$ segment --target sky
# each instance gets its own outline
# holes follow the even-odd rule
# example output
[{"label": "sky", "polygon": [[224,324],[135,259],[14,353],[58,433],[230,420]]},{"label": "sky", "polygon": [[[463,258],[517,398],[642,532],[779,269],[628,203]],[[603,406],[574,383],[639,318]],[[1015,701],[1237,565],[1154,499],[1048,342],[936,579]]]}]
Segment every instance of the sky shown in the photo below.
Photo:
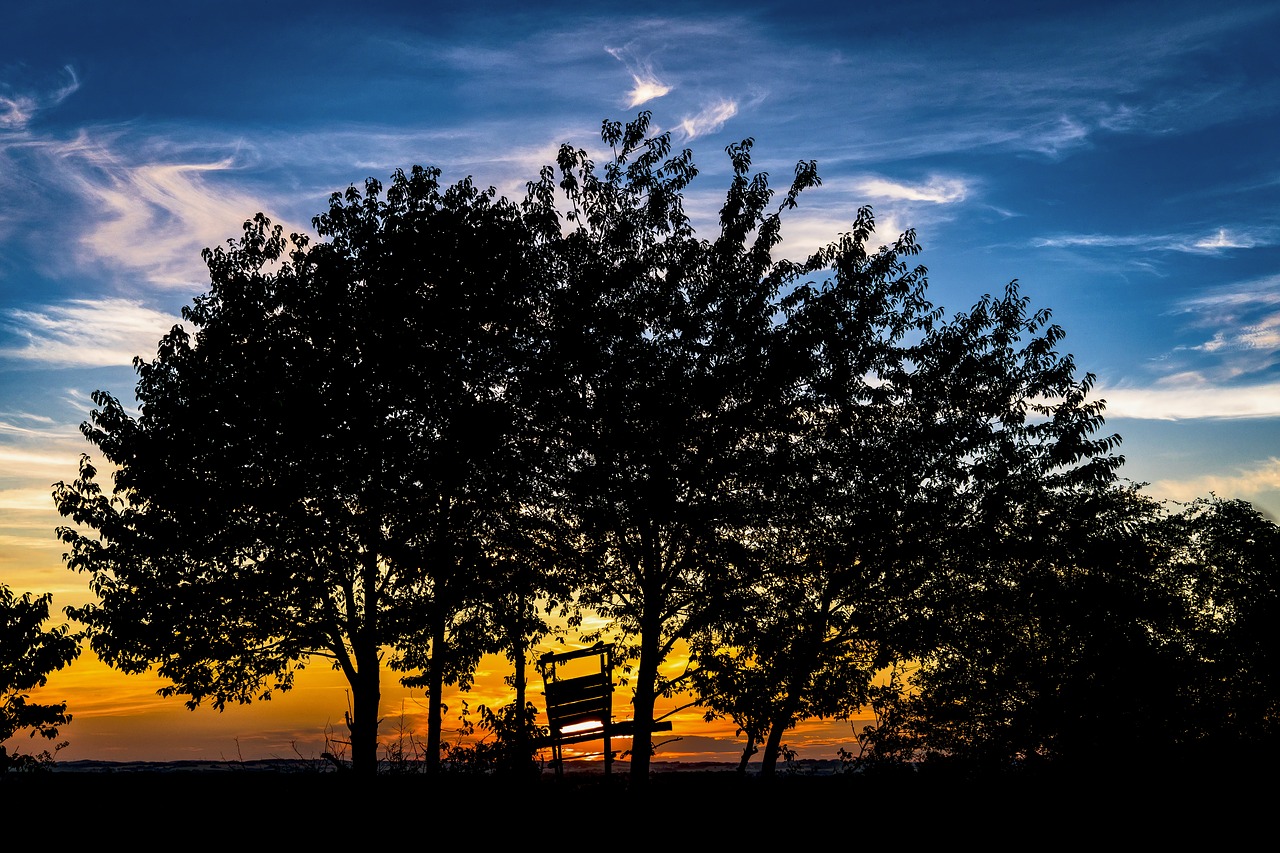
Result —
[{"label": "sky", "polygon": [[[1272,2],[719,3],[694,0],[677,4],[320,2],[269,9],[189,0],[181,2],[5,2],[0,39],[0,580],[17,592],[53,593],[53,612],[91,600],[86,579],[64,568],[50,486],[74,478],[95,388],[132,401],[134,356],[154,357],[156,344],[209,282],[200,251],[232,238],[255,212],[304,234],[332,192],[420,164],[517,198],[564,142],[602,155],[600,124],[651,111],[653,125],[693,152],[700,174],[686,195],[686,208],[709,237],[731,172],[725,146],[753,138],[753,165],[785,190],[798,160],[816,160],[821,181],[784,220],[780,256],[800,258],[848,230],[860,205],[874,208],[880,243],[916,229],[934,303],[953,315],[1016,279],[1034,309],[1049,308],[1082,375],[1090,372],[1126,461],[1119,473],[1159,499],[1241,498],[1280,518],[1280,266],[1280,7]],[[290,695],[220,713],[157,697],[158,678],[119,675],[86,654],[38,695],[67,703],[73,718],[58,759],[164,760],[317,756],[348,701],[340,677],[314,665]],[[660,758],[734,757],[732,725],[702,723],[696,709],[683,711]],[[425,701],[385,678],[383,736],[414,730]],[[821,722],[792,733],[802,757],[832,757],[850,725]],[[450,701],[502,703],[502,663],[489,661],[473,695]]]}]

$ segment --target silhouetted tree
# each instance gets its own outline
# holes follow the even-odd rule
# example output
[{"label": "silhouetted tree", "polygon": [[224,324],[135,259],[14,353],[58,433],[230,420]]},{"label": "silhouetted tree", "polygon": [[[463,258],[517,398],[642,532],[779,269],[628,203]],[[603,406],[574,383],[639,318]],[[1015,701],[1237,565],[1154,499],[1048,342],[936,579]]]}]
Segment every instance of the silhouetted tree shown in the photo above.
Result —
[{"label": "silhouetted tree", "polygon": [[985,558],[944,613],[951,627],[902,689],[895,731],[869,732],[872,746],[904,732],[923,751],[985,772],[1045,762],[1074,767],[1104,758],[1145,762],[1228,760],[1274,753],[1279,695],[1276,678],[1277,526],[1245,502],[1201,498],[1174,512],[1130,486],[1044,494],[1029,513],[1009,517],[980,548]]},{"label": "silhouetted tree", "polygon": [[1280,638],[1275,627],[1280,623],[1280,527],[1246,501],[1212,497],[1196,499],[1168,515],[1155,544],[1169,555],[1159,579],[1170,594],[1179,595],[1186,606],[1185,631],[1168,637],[1168,641],[1189,652],[1181,663],[1187,702],[1191,709],[1186,740],[1202,741],[1220,752],[1235,753],[1276,749],[1280,744]]},{"label": "silhouetted tree", "polygon": [[349,716],[353,767],[363,775],[376,772],[380,669],[388,648],[399,666],[420,667],[431,701],[428,744],[439,753],[441,685],[466,680],[489,641],[479,622],[476,576],[494,568],[489,539],[518,493],[521,465],[511,398],[538,275],[520,208],[464,181],[440,192],[437,171],[397,172],[385,194],[375,179],[331,197],[329,212],[313,220],[322,242],[288,238],[261,215],[246,224],[241,240],[205,252],[212,288],[183,311],[196,337],[177,326],[162,340],[155,360],[136,359],[138,415],[101,391],[84,434],[114,468],[111,495],[103,494],[95,467],[86,455],[77,480],[54,489],[58,509],[90,533],[61,527],[69,568],[88,573],[100,601],[71,612],[89,627],[92,647],[105,662],[130,673],[156,666],[172,683],[161,694],[186,694],[189,706],[250,701],[290,687],[296,670],[314,656],[330,659],[351,685],[353,709]]},{"label": "silhouetted tree", "polygon": [[867,703],[873,675],[888,664],[921,654],[929,648],[929,615],[973,567],[955,560],[991,533],[977,519],[1001,523],[989,507],[1012,513],[1029,513],[1021,483],[1040,489],[1073,488],[1108,482],[1120,460],[1109,455],[1117,437],[1092,435],[1101,424],[1101,403],[1086,400],[1092,377],[1076,378],[1073,359],[1055,352],[1062,334],[1043,311],[1029,315],[1016,283],[946,322],[925,297],[925,271],[904,262],[918,251],[911,233],[873,253],[865,248],[874,224],[869,210],[863,209],[851,234],[824,250],[808,266],[832,270],[831,279],[795,290],[786,323],[793,359],[806,363],[806,412],[770,482],[772,516],[754,535],[758,565],[738,584],[751,593],[696,644],[703,666],[718,667],[717,643],[740,649],[736,657],[769,674],[746,683],[768,686],[754,701],[714,693],[703,697],[709,704],[754,705],[753,714],[770,725],[760,766],[766,775],[774,771],[784,731],[807,717],[847,717]]},{"label": "silhouetted tree", "polygon": [[1172,638],[1180,631],[1183,604],[1159,579],[1163,558],[1153,544],[1160,520],[1159,505],[1130,486],[1044,493],[1020,514],[1008,514],[1002,525],[987,517],[990,534],[985,543],[974,542],[957,592],[938,613],[947,624],[911,679],[909,714],[899,720],[933,753],[984,772],[1046,762],[1074,763],[1168,749],[1181,738],[1185,708],[1180,687],[1186,658]]},{"label": "silhouetted tree", "polygon": [[[80,655],[80,635],[72,632],[67,624],[44,628],[49,616],[50,593],[34,597],[30,592],[16,597],[8,586],[0,582],[0,744],[29,728],[31,738],[39,734],[48,740],[57,737],[60,728],[72,722],[64,702],[49,704],[30,701],[30,691],[46,685],[49,674],[70,664]],[[12,769],[21,770],[41,766],[41,758],[0,746],[0,774]]]},{"label": "silhouetted tree", "polygon": [[631,757],[632,781],[648,778],[655,698],[671,687],[659,669],[678,642],[691,636],[720,592],[720,578],[759,506],[754,481],[798,394],[791,368],[776,354],[777,317],[786,288],[802,271],[798,265],[774,261],[770,253],[780,240],[780,213],[817,179],[812,163],[800,163],[791,187],[775,211],[768,210],[772,195],[765,174],[750,175],[750,140],[728,149],[735,173],[721,213],[719,236],[711,242],[697,238],[683,210],[683,191],[696,173],[689,150],[672,155],[669,134],[648,136],[648,113],[625,125],[605,121],[602,137],[614,154],[599,172],[584,151],[567,146],[560,150],[558,186],[568,200],[568,231],[558,243],[560,287],[553,303],[553,373],[564,378],[554,393],[565,423],[559,483],[564,496],[566,539],[581,541],[578,604],[604,618],[637,659],[632,698],[636,726]]}]

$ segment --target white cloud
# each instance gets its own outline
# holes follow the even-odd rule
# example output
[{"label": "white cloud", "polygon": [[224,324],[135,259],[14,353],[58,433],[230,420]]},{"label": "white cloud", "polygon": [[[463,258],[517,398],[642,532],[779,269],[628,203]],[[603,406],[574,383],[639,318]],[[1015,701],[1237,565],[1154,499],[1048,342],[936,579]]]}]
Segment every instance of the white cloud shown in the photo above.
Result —
[{"label": "white cloud", "polygon": [[[47,416],[28,412],[0,412],[0,419],[10,419],[33,422],[46,425],[54,423],[53,419]],[[4,420],[0,420],[0,432],[36,432],[39,430],[28,427],[17,426]]]},{"label": "white cloud", "polygon": [[1087,248],[1102,247],[1123,247],[1136,246],[1154,248],[1154,244],[1161,239],[1145,235],[1122,236],[1114,235],[1078,234],[1039,238],[1033,244],[1040,247],[1061,248],[1083,247]]},{"label": "white cloud", "polygon": [[634,77],[635,85],[629,93],[628,108],[633,108],[656,98],[662,97],[670,91],[670,87],[662,84],[655,79],[645,79]]},{"label": "white cloud", "polygon": [[73,167],[67,178],[75,192],[101,214],[80,241],[85,251],[79,262],[88,265],[104,261],[143,274],[151,284],[189,286],[207,276],[200,255],[201,249],[219,244],[238,233],[242,222],[267,208],[263,202],[246,194],[213,185],[209,176],[235,168],[232,158],[201,162],[159,162],[125,163],[106,146],[82,139],[64,148],[61,158]]},{"label": "white cloud", "polygon": [[1248,248],[1258,245],[1252,237],[1231,232],[1224,228],[1219,228],[1215,234],[1196,240],[1192,245],[1196,248],[1208,251],[1221,249]]},{"label": "white cloud", "polygon": [[1232,331],[1217,331],[1210,340],[1188,349],[1212,353],[1257,350],[1268,354],[1280,349],[1280,314],[1273,314],[1264,318],[1259,324],[1245,326]]},{"label": "white cloud", "polygon": [[[47,485],[33,488],[0,489],[0,510],[45,513],[50,512],[54,507],[51,490]],[[74,478],[76,471],[74,458],[68,466],[65,459],[56,476]],[[56,544],[57,540],[50,535],[46,544]],[[29,539],[23,544],[29,546]]]},{"label": "white cloud", "polygon": [[1163,479],[1150,483],[1150,491],[1173,500],[1186,501],[1214,494],[1220,497],[1249,500],[1265,492],[1280,490],[1280,458],[1273,457],[1251,468],[1242,468],[1231,474],[1207,475],[1183,479]]},{"label": "white cloud", "polygon": [[1094,396],[1106,400],[1106,418],[1128,418],[1152,420],[1269,418],[1280,417],[1280,383],[1262,384],[1248,387],[1230,388],[1210,385],[1191,375],[1183,375],[1161,387],[1145,388],[1109,387],[1097,386]]},{"label": "white cloud", "polygon": [[91,449],[75,424],[55,422],[52,418],[15,413],[3,415],[0,422],[0,510],[7,514],[2,526],[9,533],[18,532],[21,548],[43,548],[53,541],[51,519],[57,518],[51,490],[53,482],[73,480],[77,475],[79,454]]},{"label": "white cloud", "polygon": [[1214,314],[1224,313],[1234,314],[1240,310],[1255,306],[1271,306],[1280,305],[1280,274],[1223,287],[1214,288],[1200,295],[1182,300],[1179,305],[1182,310],[1189,312],[1206,312]]},{"label": "white cloud", "polygon": [[679,124],[679,128],[685,139],[689,140],[720,130],[726,122],[737,114],[738,106],[736,101],[729,99],[722,99],[706,107],[694,116],[683,118]]},{"label": "white cloud", "polygon": [[[61,471],[65,469],[66,461],[65,455],[44,450],[27,450],[5,447],[0,447],[0,465],[8,472],[12,473],[22,471]],[[7,425],[0,423],[0,429]]]},{"label": "white cloud", "polygon": [[68,367],[129,366],[135,356],[154,357],[158,341],[176,324],[181,322],[180,318],[145,306],[136,301],[118,298],[73,300],[38,311],[10,310],[8,323],[16,334],[26,340],[24,345],[0,349],[0,356],[34,362],[48,367]]},{"label": "white cloud", "polygon": [[[781,232],[783,239],[774,249],[772,254],[775,259],[785,258],[798,261],[805,259],[818,250],[827,246],[851,230],[852,223],[850,217],[838,218],[828,213],[802,210],[790,211],[784,218]],[[873,251],[878,247],[892,244],[907,230],[907,226],[896,215],[877,215],[876,227],[867,243],[868,249]]]},{"label": "white cloud", "polygon": [[615,48],[605,47],[606,52],[625,65],[633,80],[633,87],[628,94],[628,108],[634,108],[657,98],[663,97],[671,91],[672,87],[663,83],[657,76],[650,61],[634,59],[630,48]]},{"label": "white cloud", "polygon": [[911,201],[920,201],[941,204],[953,203],[963,201],[969,192],[966,183],[963,179],[932,176],[925,182],[916,184],[901,183],[882,178],[872,178],[866,179],[857,184],[857,189],[862,193],[871,197]]},{"label": "white cloud", "polygon": [[1208,234],[1144,234],[1134,235],[1070,234],[1039,238],[1033,242],[1036,246],[1052,248],[1135,248],[1145,251],[1169,251],[1196,254],[1212,254],[1227,250],[1274,245],[1278,236],[1275,229],[1237,229],[1219,228]]},{"label": "white cloud", "polygon": [[0,93],[0,129],[11,130],[23,130],[38,111],[57,105],[79,88],[79,82],[72,66],[65,66],[63,70],[69,79],[67,83],[48,94],[37,94],[16,92],[9,94]]},{"label": "white cloud", "polygon": [[1057,118],[1045,121],[1029,129],[1023,142],[1028,148],[1050,157],[1057,157],[1067,150],[1079,147],[1087,143],[1091,132],[1090,128],[1080,121],[1068,116],[1058,116]]},{"label": "white cloud", "polygon": [[1215,369],[1219,381],[1270,368],[1280,347],[1280,275],[1265,278],[1212,288],[1178,303],[1174,312],[1188,317],[1193,328],[1208,330],[1208,337],[1198,344],[1181,347],[1176,351],[1199,353],[1219,359]]},{"label": "white cloud", "polygon": [[[227,176],[248,162],[237,141],[188,138],[186,133],[137,135],[130,128],[85,129],[68,138],[56,138],[24,132],[6,148],[0,136],[0,188],[10,192],[29,191],[38,173],[40,197],[32,206],[40,216],[56,210],[56,217],[40,225],[50,240],[71,248],[42,258],[47,275],[65,278],[83,273],[127,277],[130,285],[201,287],[208,281],[200,251],[239,235],[244,221],[263,211],[289,231],[307,232],[307,227],[295,227]],[[16,224],[12,217],[0,212],[0,226]]]},{"label": "white cloud", "polygon": [[37,110],[37,101],[30,96],[22,95],[6,96],[0,95],[0,127],[7,128],[24,128]]}]

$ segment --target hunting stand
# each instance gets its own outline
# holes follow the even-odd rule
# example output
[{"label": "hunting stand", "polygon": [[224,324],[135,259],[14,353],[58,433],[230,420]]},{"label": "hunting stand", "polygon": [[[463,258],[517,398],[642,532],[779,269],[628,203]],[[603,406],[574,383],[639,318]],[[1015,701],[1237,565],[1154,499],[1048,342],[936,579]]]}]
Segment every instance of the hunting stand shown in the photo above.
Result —
[{"label": "hunting stand", "polygon": [[[612,718],[613,670],[613,644],[598,643],[593,646],[568,652],[543,654],[537,662],[544,682],[544,692],[549,734],[536,745],[551,748],[556,776],[563,776],[564,745],[601,740],[605,774],[609,774],[614,757],[611,742],[613,737],[630,737],[635,731],[635,720],[614,722]],[[561,677],[557,667],[570,661],[598,655],[600,671],[574,677]],[[653,723],[652,731],[668,731],[673,726],[669,720]]]}]

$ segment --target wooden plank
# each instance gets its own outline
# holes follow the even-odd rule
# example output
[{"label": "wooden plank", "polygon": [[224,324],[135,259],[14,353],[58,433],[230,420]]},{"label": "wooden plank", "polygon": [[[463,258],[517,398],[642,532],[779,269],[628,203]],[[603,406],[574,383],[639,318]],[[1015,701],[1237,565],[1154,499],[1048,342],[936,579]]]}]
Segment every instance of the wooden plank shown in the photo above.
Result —
[{"label": "wooden plank", "polygon": [[551,716],[559,716],[571,713],[608,713],[613,711],[613,697],[604,696],[580,699],[570,702],[547,702],[547,713]]},{"label": "wooden plank", "polygon": [[601,699],[612,694],[612,685],[605,676],[595,674],[552,682],[546,685],[544,692],[549,704],[557,705],[589,698]]},{"label": "wooden plank", "polygon": [[[612,734],[629,737],[633,735],[636,728],[635,720],[627,720],[614,723],[611,728]],[[672,721],[660,721],[653,723],[651,731],[655,732],[672,730]]]},{"label": "wooden plank", "polygon": [[[558,740],[561,744],[578,743],[603,739],[603,729],[597,729],[588,732],[562,734]],[[635,727],[635,720],[627,720],[613,723],[610,728],[610,738],[630,738],[634,735]],[[539,749],[553,746],[557,741],[553,734],[532,740],[532,744]],[[672,721],[654,722],[652,732],[672,731]]]},{"label": "wooden plank", "polygon": [[548,652],[539,658],[540,664],[545,665],[555,663],[560,663],[587,656],[604,654],[607,650],[611,650],[613,646],[598,643],[594,646],[561,653]]},{"label": "wooden plank", "polygon": [[548,707],[548,719],[553,720],[560,720],[572,717],[591,717],[603,719],[612,716],[612,709],[610,705],[597,702],[579,702],[563,705]]}]

